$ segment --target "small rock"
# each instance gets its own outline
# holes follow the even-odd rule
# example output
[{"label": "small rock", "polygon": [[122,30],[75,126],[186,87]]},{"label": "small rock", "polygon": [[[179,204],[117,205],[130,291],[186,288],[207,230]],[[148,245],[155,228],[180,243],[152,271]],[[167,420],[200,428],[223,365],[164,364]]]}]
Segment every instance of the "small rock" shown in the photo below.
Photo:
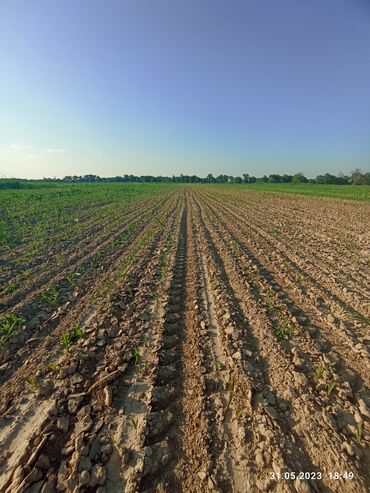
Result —
[{"label": "small rock", "polygon": [[205,480],[206,476],[207,476],[206,472],[202,471],[199,471],[197,474],[198,476],[202,481]]},{"label": "small rock", "polygon": [[90,457],[85,456],[81,456],[79,460],[78,467],[78,471],[81,472],[85,470],[90,471],[92,467],[92,463]]},{"label": "small rock", "polygon": [[68,416],[64,416],[57,419],[57,428],[61,430],[65,433],[68,431],[69,425],[69,418]]},{"label": "small rock", "polygon": [[41,493],[55,493],[56,489],[56,475],[52,475],[44,484],[41,490]]},{"label": "small rock", "polygon": [[363,399],[359,399],[358,402],[359,410],[361,414],[369,419],[370,419],[370,413]]},{"label": "small rock", "polygon": [[352,457],[355,453],[354,448],[349,443],[345,441],[342,445],[343,449]]},{"label": "small rock", "polygon": [[87,470],[83,470],[80,475],[79,478],[79,485],[83,486],[88,484],[89,483],[91,478],[90,479],[90,474]]},{"label": "small rock", "polygon": [[294,486],[297,492],[298,493],[311,493],[311,488],[308,482],[299,478],[296,478],[294,482]]},{"label": "small rock", "polygon": [[100,485],[100,486],[104,485],[106,478],[106,472],[104,468],[101,464],[95,464],[92,469],[91,472],[91,479],[89,485],[93,487],[93,486]]},{"label": "small rock", "polygon": [[235,360],[240,360],[242,359],[241,352],[239,351],[237,351],[233,353],[232,358]]},{"label": "small rock", "polygon": [[50,467],[50,461],[48,456],[44,454],[41,454],[38,459],[36,463],[36,465],[39,469],[48,470]]},{"label": "small rock", "polygon": [[82,382],[84,378],[83,377],[82,375],[78,373],[74,373],[71,377],[71,379],[70,380],[72,385],[76,385]]},{"label": "small rock", "polygon": [[265,409],[266,413],[274,420],[277,420],[279,417],[279,415],[275,408],[271,406],[266,406]]},{"label": "small rock", "polygon": [[334,323],[335,321],[335,319],[333,315],[332,314],[328,314],[326,318],[329,323]]},{"label": "small rock", "polygon": [[111,406],[112,402],[112,391],[110,387],[109,386],[105,386],[107,387],[104,387],[104,403],[106,407],[107,407]]},{"label": "small rock", "polygon": [[118,334],[120,329],[118,324],[114,324],[116,325],[113,325],[109,328],[107,333],[110,338],[115,338]]},{"label": "small rock", "polygon": [[68,410],[71,414],[75,414],[81,403],[83,399],[83,396],[81,395],[72,395],[74,396],[69,396],[68,401]]}]

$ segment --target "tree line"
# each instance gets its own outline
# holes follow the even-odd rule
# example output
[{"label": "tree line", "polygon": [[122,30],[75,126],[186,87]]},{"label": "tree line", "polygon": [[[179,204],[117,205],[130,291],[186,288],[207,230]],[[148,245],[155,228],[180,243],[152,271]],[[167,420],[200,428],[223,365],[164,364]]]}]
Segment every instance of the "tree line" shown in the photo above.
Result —
[{"label": "tree line", "polygon": [[314,179],[308,178],[302,173],[297,173],[293,175],[285,174],[272,174],[259,177],[252,176],[247,173],[242,174],[242,176],[235,176],[224,174],[216,176],[209,174],[205,177],[199,177],[194,175],[162,176],[143,175],[141,176],[124,174],[124,175],[112,177],[102,177],[93,174],[89,174],[80,176],[74,175],[65,176],[64,178],[44,178],[40,180],[10,179],[0,179],[0,189],[14,189],[33,188],[41,186],[47,186],[47,183],[99,182],[132,182],[141,183],[145,182],[184,183],[234,183],[238,184],[261,183],[293,183],[297,184],[304,183],[346,185],[350,184],[355,185],[370,185],[370,172],[363,173],[360,169],[356,169],[349,175],[345,175],[341,174],[337,176],[327,173],[323,175],[319,175]]},{"label": "tree line", "polygon": [[363,173],[358,168],[349,175],[345,175],[341,174],[337,176],[327,173],[323,175],[319,175],[314,179],[308,178],[301,172],[293,175],[285,174],[282,175],[276,174],[265,175],[261,177],[252,176],[247,173],[242,174],[242,176],[234,176],[223,174],[216,176],[209,174],[205,177],[199,177],[195,175],[185,175],[181,174],[177,176],[158,176],[146,175],[138,176],[125,174],[121,176],[109,177],[101,177],[97,175],[90,174],[81,176],[66,176],[61,180],[56,179],[44,178],[45,181],[82,182],[153,182],[196,183],[235,183],[239,184],[256,183],[297,183],[332,184],[340,185],[351,184],[355,185],[366,184],[370,184],[370,172]]}]

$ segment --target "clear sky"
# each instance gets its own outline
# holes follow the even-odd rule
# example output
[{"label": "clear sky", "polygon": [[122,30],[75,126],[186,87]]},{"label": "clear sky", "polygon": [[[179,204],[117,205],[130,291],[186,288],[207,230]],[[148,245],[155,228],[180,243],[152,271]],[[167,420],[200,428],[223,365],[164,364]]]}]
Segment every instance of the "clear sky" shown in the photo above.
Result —
[{"label": "clear sky", "polygon": [[370,0],[33,0],[0,0],[0,176],[36,177],[91,173],[108,176],[125,174],[197,174],[203,176],[211,172],[237,175],[246,172],[256,175],[302,171],[311,177],[321,172],[347,172],[356,167],[370,169]]}]

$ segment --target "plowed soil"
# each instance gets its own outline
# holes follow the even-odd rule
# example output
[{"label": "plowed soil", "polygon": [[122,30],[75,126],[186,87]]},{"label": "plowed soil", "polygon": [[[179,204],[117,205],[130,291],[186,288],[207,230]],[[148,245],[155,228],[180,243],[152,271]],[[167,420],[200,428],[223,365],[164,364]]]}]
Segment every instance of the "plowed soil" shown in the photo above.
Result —
[{"label": "plowed soil", "polygon": [[[369,491],[370,395],[369,391],[370,255],[370,203],[207,186],[179,186],[129,209],[120,226],[104,234],[92,227],[89,236],[78,238],[59,271],[48,269],[48,256],[21,290],[0,299],[0,318],[10,312],[24,320],[0,350],[0,491],[8,493],[97,492],[187,492],[192,493],[221,492],[364,493]],[[58,299],[40,302],[40,294],[51,284],[58,288]],[[78,327],[80,335],[67,346],[61,342],[73,327]],[[79,273],[70,284],[65,280],[65,269]],[[99,259],[98,266],[91,268],[91,259]]]}]

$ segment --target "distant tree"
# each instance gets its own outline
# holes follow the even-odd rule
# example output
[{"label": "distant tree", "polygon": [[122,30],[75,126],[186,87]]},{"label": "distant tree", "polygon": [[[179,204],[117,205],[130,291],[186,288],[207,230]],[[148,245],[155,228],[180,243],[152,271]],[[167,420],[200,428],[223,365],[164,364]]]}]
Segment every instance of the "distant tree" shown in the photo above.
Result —
[{"label": "distant tree", "polygon": [[270,174],[268,178],[268,182],[273,183],[281,183],[282,181],[282,177],[278,174]]},{"label": "distant tree", "polygon": [[234,178],[234,182],[239,184],[243,183],[243,181],[241,177],[238,176]]},{"label": "distant tree", "polygon": [[301,171],[293,176],[292,182],[295,183],[307,183],[308,181],[307,179]]},{"label": "distant tree", "polygon": [[364,175],[363,175],[361,170],[357,168],[351,173],[351,180],[352,184],[357,185],[364,184]]},{"label": "distant tree", "polygon": [[282,182],[284,183],[288,183],[292,182],[293,177],[292,175],[284,174],[282,177]]},{"label": "distant tree", "polygon": [[246,173],[242,175],[243,177],[243,183],[249,183],[250,178],[249,174]]}]

